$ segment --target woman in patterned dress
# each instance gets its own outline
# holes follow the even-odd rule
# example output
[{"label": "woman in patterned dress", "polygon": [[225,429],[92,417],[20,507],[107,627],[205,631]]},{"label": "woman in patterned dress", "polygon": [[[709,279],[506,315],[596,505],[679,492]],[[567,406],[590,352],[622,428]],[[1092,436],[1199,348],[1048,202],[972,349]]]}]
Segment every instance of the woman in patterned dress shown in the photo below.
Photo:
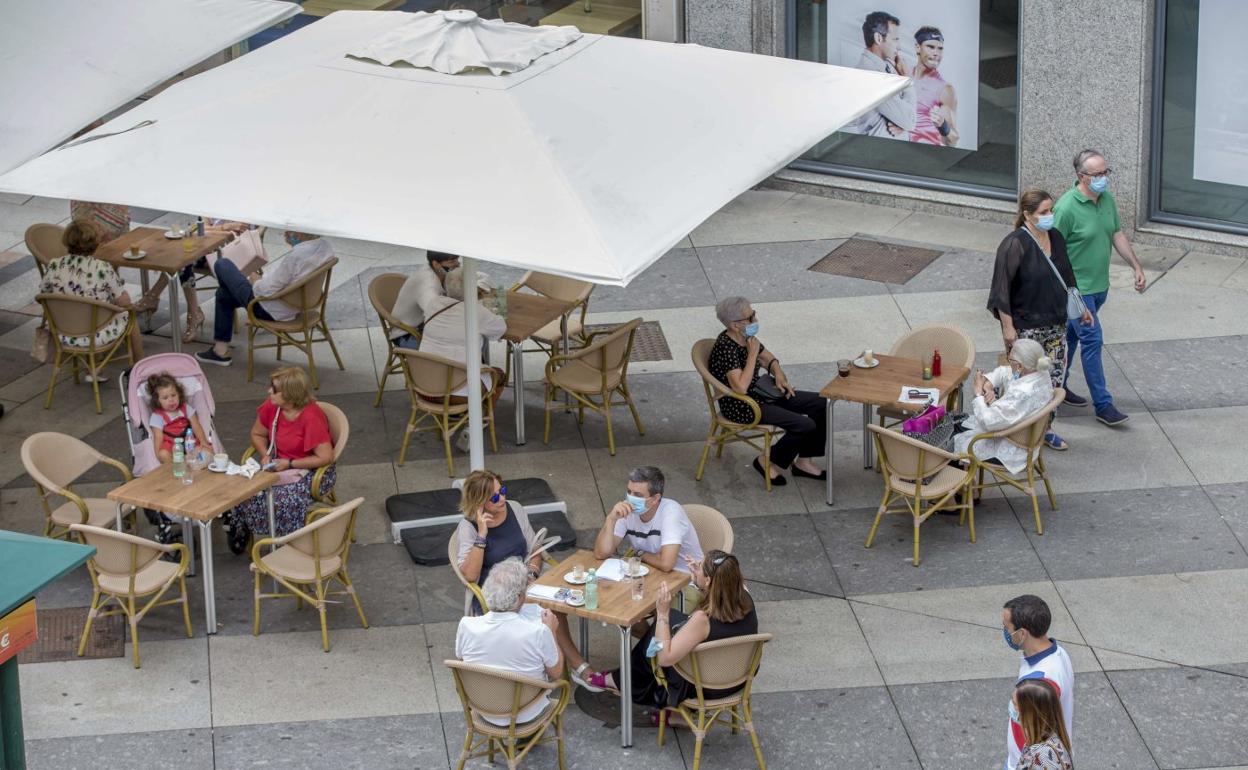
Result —
[{"label": "woman in patterned dress", "polygon": [[1060,699],[1052,685],[1045,681],[1036,679],[1025,679],[1016,685],[1010,706],[1014,722],[1022,728],[1024,749],[1014,770],[1073,770],[1073,761],[1071,757],[1071,742],[1065,727]]},{"label": "woman in patterned dress", "polygon": [[[112,265],[93,256],[101,241],[101,234],[95,225],[84,221],[73,221],[65,230],[61,239],[69,254],[53,260],[48,264],[40,285],[39,293],[68,294],[107,302],[130,309],[132,303],[121,278]],[[95,343],[100,346],[112,343],[125,333],[128,319],[126,314],[118,314],[96,334]],[[131,343],[135,361],[143,357],[141,336],[136,326],[131,328]],[[61,335],[61,344],[74,347],[87,347],[91,343],[88,337]],[[103,382],[106,378],[101,373],[90,373],[86,376]]]}]

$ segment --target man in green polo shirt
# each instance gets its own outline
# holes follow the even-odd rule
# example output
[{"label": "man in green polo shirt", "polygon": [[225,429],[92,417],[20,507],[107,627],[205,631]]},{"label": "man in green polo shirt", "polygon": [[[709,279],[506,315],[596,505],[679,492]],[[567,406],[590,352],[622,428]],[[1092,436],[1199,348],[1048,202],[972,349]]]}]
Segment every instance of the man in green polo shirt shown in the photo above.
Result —
[{"label": "man in green polo shirt", "polygon": [[[1115,199],[1107,189],[1112,171],[1102,153],[1087,148],[1075,156],[1073,163],[1077,183],[1054,204],[1055,226],[1065,238],[1067,251],[1079,290],[1093,316],[1093,324],[1067,322],[1067,379],[1076,349],[1081,347],[1081,363],[1098,420],[1109,426],[1119,426],[1130,418],[1114,406],[1112,396],[1107,389],[1101,355],[1103,335],[1098,313],[1106,302],[1109,286],[1109,269],[1111,254],[1115,250],[1133,268],[1135,290],[1141,293],[1145,287],[1145,276],[1129,241],[1122,231]],[[1067,388],[1065,403],[1074,406],[1086,406],[1089,399],[1072,392]]]}]

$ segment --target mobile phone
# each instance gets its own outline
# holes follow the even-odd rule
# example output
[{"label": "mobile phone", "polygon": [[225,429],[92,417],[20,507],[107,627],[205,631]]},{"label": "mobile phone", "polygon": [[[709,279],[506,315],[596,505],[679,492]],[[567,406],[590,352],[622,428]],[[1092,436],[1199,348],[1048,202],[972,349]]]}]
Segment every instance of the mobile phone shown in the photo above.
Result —
[{"label": "mobile phone", "polygon": [[559,588],[554,597],[555,601],[566,601],[570,596],[570,589],[564,587]]}]

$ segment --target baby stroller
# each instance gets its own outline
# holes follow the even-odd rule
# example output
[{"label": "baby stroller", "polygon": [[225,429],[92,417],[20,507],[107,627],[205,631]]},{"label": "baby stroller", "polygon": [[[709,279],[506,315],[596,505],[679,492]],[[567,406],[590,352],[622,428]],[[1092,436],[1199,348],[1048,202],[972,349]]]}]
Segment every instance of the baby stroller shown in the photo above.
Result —
[{"label": "baby stroller", "polygon": [[[152,412],[146,381],[152,374],[166,372],[178,380],[185,393],[187,403],[194,408],[211,446],[203,449],[209,455],[226,451],[213,423],[215,404],[206,376],[194,356],[180,353],[163,353],[140,359],[135,365],[122,373],[119,383],[127,437],[132,455],[134,476],[139,477],[160,467],[151,436],[149,425]],[[171,522],[164,514],[144,509],[148,521],[157,527],[158,541],[167,542],[176,536]]]}]

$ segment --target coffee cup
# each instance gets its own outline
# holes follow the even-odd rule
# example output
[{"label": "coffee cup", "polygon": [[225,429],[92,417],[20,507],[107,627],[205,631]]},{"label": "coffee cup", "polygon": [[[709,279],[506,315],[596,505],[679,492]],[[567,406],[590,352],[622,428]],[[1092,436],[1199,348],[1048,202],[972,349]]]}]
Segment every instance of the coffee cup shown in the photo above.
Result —
[{"label": "coffee cup", "polygon": [[580,589],[571,589],[569,592],[569,602],[576,604],[581,604],[584,600],[584,591]]},{"label": "coffee cup", "polygon": [[575,580],[579,581],[584,579],[586,575],[584,567],[579,564],[577,564],[572,567],[571,573],[571,577]]},{"label": "coffee cup", "polygon": [[218,470],[223,470],[227,468],[229,464],[229,458],[227,453],[218,453],[213,455],[212,467]]},{"label": "coffee cup", "polygon": [[132,257],[138,257],[140,252],[140,248],[138,244],[134,244],[129,247],[129,251]]},{"label": "coffee cup", "polygon": [[862,357],[865,364],[870,365],[874,364],[875,360],[874,354],[872,349],[865,349],[863,352]]},{"label": "coffee cup", "polygon": [[851,361],[848,359],[842,359],[838,361],[838,372],[841,377],[846,377],[850,375],[852,371]]}]

